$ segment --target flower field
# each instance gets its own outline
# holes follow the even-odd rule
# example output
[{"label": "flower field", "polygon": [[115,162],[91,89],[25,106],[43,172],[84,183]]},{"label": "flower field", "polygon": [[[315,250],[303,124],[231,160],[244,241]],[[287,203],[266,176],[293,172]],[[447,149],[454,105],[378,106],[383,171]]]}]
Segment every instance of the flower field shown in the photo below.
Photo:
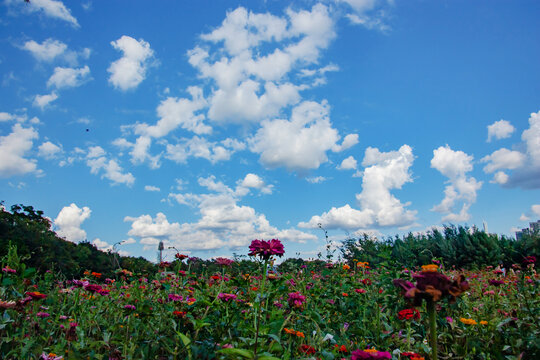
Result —
[{"label": "flower field", "polygon": [[535,259],[530,257],[508,269],[486,268],[475,271],[449,270],[437,262],[418,269],[407,269],[397,266],[370,267],[369,262],[336,263],[313,261],[283,273],[273,265],[274,259],[284,253],[283,245],[278,241],[256,241],[250,247],[251,261],[234,261],[222,258],[214,259],[217,271],[193,270],[194,262],[180,253],[174,262],[161,264],[161,271],[154,274],[139,274],[120,269],[114,277],[105,278],[101,273],[88,271],[81,279],[64,279],[53,270],[41,275],[22,263],[12,248],[2,262],[0,297],[0,359],[321,359],[538,359],[540,355],[540,298],[538,294],[539,277],[535,271]]}]

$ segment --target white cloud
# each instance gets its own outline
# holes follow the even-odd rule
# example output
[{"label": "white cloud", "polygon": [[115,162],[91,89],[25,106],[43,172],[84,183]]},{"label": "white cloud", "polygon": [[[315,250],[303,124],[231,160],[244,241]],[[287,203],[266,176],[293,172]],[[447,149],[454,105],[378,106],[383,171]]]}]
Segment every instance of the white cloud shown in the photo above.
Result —
[{"label": "white cloud", "polygon": [[505,148],[502,148],[481,159],[481,162],[489,162],[484,168],[485,173],[491,173],[497,170],[504,169],[515,169],[522,166],[524,163],[526,158],[525,155],[520,152],[516,151],[512,151]]},{"label": "white cloud", "polygon": [[311,183],[321,183],[327,180],[328,179],[322,176],[317,176],[315,177],[307,177],[306,180],[307,181]]},{"label": "white cloud", "polygon": [[31,0],[28,5],[28,10],[31,12],[39,12],[44,14],[50,17],[66,21],[76,28],[80,27],[76,18],[72,16],[70,11],[61,1],[53,0]]},{"label": "white cloud", "polygon": [[144,188],[145,191],[154,192],[159,192],[160,190],[160,188],[155,186],[148,185],[147,184]]},{"label": "white cloud", "polygon": [[108,252],[113,250],[113,246],[105,241],[103,241],[98,238],[97,238],[92,241],[92,244],[96,246],[99,250]]},{"label": "white cloud", "polygon": [[33,147],[33,140],[38,138],[38,132],[31,127],[27,128],[22,127],[18,122],[12,126],[12,132],[5,136],[0,136],[0,177],[5,178],[18,175],[23,175],[29,173],[34,173],[39,174],[35,159],[29,159],[25,157],[26,153]]},{"label": "white cloud", "polygon": [[[296,104],[300,99],[299,91],[308,87],[307,85],[295,85],[289,82],[289,74],[297,67],[313,64],[318,60],[321,50],[327,48],[331,40],[335,37],[334,24],[327,7],[319,3],[309,11],[304,10],[297,12],[288,9],[286,17],[279,17],[269,14],[255,14],[241,7],[228,13],[221,26],[200,37],[204,41],[224,45],[216,51],[215,56],[199,45],[188,52],[190,64],[199,70],[201,78],[214,80],[217,85],[208,98],[209,102],[208,116],[212,121],[239,123],[255,122],[277,116],[284,107]],[[320,72],[333,71],[334,67],[328,67]],[[305,69],[300,68],[299,75]]]},{"label": "white cloud", "polygon": [[328,114],[330,109],[325,100],[321,103],[307,101],[300,104],[292,110],[291,121],[279,119],[263,122],[260,128],[254,136],[248,139],[251,151],[260,154],[260,162],[268,168],[285,167],[290,170],[302,170],[315,169],[328,160],[326,152],[335,148],[339,137],[337,130],[332,127]]},{"label": "white cloud", "polygon": [[91,211],[88,207],[79,208],[76,204],[72,203],[70,206],[63,207],[54,221],[54,224],[56,228],[56,232],[59,236],[76,243],[85,240],[87,234],[81,227],[83,222],[90,217]]},{"label": "white cloud", "polygon": [[353,170],[357,168],[357,163],[356,159],[352,156],[349,156],[341,162],[341,163],[337,168],[337,169],[342,170]]},{"label": "white cloud", "polygon": [[536,167],[540,167],[540,110],[536,113],[531,113],[529,120],[529,128],[522,133],[522,140],[525,141],[527,148],[527,153],[531,161],[532,165]]},{"label": "white cloud", "polygon": [[150,47],[149,43],[141,39],[138,41],[131,37],[124,35],[119,39],[110,43],[115,49],[123,52],[123,56],[119,59],[113,62],[107,70],[111,75],[108,80],[114,87],[125,91],[136,88],[145,78],[148,65],[148,60],[153,57],[154,52]]},{"label": "white cloud", "polygon": [[9,121],[15,119],[15,116],[9,113],[5,112],[0,112],[0,122],[4,122]]},{"label": "white cloud", "polygon": [[44,158],[49,160],[52,159],[56,158],[58,154],[63,152],[61,147],[49,141],[47,141],[43,143],[38,147],[38,156],[44,157]]},{"label": "white cloud", "polygon": [[497,171],[494,175],[492,181],[491,179],[490,183],[496,183],[502,185],[507,183],[509,179],[509,177],[505,172],[501,171]]},{"label": "white cloud", "polygon": [[150,126],[144,123],[136,125],[135,130],[136,134],[159,138],[167,135],[172,131],[180,127],[198,134],[207,134],[211,132],[211,127],[203,123],[204,115],[195,114],[206,106],[206,101],[203,95],[202,89],[198,87],[189,87],[188,92],[193,99],[169,97],[161,102],[157,109],[157,113],[160,119],[155,125]]},{"label": "white cloud", "polygon": [[[446,186],[444,191],[445,197],[441,202],[430,210],[445,214],[441,221],[462,222],[469,220],[470,216],[467,211],[476,200],[476,194],[483,184],[472,177],[467,177],[466,173],[472,171],[473,167],[472,163],[473,157],[461,151],[454,151],[448,145],[441,147],[433,151],[434,155],[431,161],[431,167],[436,169],[449,179],[450,185]],[[462,202],[461,210],[457,214],[455,210],[458,206],[458,202]],[[500,176],[498,180],[502,180]]]},{"label": "white cloud", "polygon": [[38,107],[40,107],[42,110],[52,102],[56,100],[58,96],[54,91],[50,94],[42,95],[36,95],[34,98],[33,106]]},{"label": "white cloud", "polygon": [[[244,188],[246,192],[251,188],[258,189],[262,193],[267,194],[271,194],[273,190],[274,186],[265,184],[262,178],[257,175],[252,173],[248,173],[243,180],[238,180],[239,188]],[[237,188],[237,193],[239,190]],[[243,189],[239,191],[244,191]]]},{"label": "white cloud", "polygon": [[45,61],[49,62],[61,55],[67,50],[67,45],[60,41],[49,38],[40,44],[33,40],[28,41],[24,43],[23,48],[31,53],[37,60],[41,61]]},{"label": "white cloud", "polygon": [[382,152],[375,148],[367,148],[362,165],[366,166],[363,175],[362,192],[356,195],[360,210],[354,209],[348,204],[338,208],[334,207],[320,216],[313,216],[309,222],[300,222],[299,227],[317,228],[319,223],[328,229],[337,228],[348,230],[359,230],[374,226],[404,226],[412,224],[415,220],[417,211],[405,209],[410,204],[403,204],[389,192],[393,189],[400,189],[406,182],[413,182],[409,170],[414,160],[412,149],[407,145],[403,145],[398,151]]},{"label": "white cloud", "polygon": [[388,31],[390,28],[386,22],[388,4],[393,4],[393,0],[333,0],[337,3],[346,3],[352,11],[352,13],[347,13],[346,17],[350,20],[352,24],[361,25],[369,29],[375,29],[381,31]]},{"label": "white cloud", "polygon": [[130,173],[125,173],[116,160],[112,159],[107,159],[105,150],[98,146],[94,146],[89,149],[86,158],[86,163],[88,167],[90,167],[92,175],[102,173],[101,178],[106,178],[112,181],[113,185],[120,184],[126,184],[127,186],[131,186],[135,180],[134,176]]},{"label": "white cloud", "polygon": [[72,87],[77,87],[81,85],[89,79],[90,74],[90,70],[88,66],[85,66],[79,69],[73,68],[56,67],[52,76],[48,79],[47,86],[49,87],[53,86],[57,89],[67,88]]},{"label": "white cloud", "polygon": [[525,215],[526,214],[521,214],[520,218],[518,219],[521,221],[529,221],[530,219],[531,218]]},{"label": "white cloud", "polygon": [[241,198],[249,193],[244,190],[248,188],[257,188],[262,191],[267,187],[257,175],[253,174],[237,181],[236,189],[230,188],[221,182],[217,182],[215,177],[199,178],[199,184],[209,190],[209,194],[169,194],[169,198],[183,204],[198,208],[200,217],[196,222],[182,224],[175,222],[171,223],[163,213],[158,213],[154,219],[149,215],[144,215],[137,217],[126,217],[125,221],[133,223],[127,235],[139,238],[141,243],[151,246],[162,240],[167,244],[181,249],[192,250],[204,250],[217,249],[226,246],[233,248],[247,246],[254,238],[262,238],[266,239],[279,238],[284,241],[305,242],[309,240],[317,240],[316,236],[292,228],[280,230],[270,225],[266,217],[250,207],[237,204]]},{"label": "white cloud", "polygon": [[540,204],[536,204],[538,205],[532,205],[531,207],[531,211],[538,217],[540,217]]},{"label": "white cloud", "polygon": [[523,161],[522,166],[516,167],[512,173],[504,184],[507,187],[514,187],[518,186],[527,189],[536,189],[540,188],[540,111],[536,113],[531,113],[529,120],[529,128],[523,131],[521,138],[524,143],[526,159]]},{"label": "white cloud", "polygon": [[501,120],[495,122],[487,127],[488,131],[488,135],[487,142],[491,142],[493,138],[497,140],[506,138],[510,137],[515,130],[514,126],[512,126],[510,122],[506,120],[501,119]]},{"label": "white cloud", "polygon": [[178,163],[185,163],[191,157],[208,159],[212,163],[229,160],[232,155],[237,151],[241,150],[246,146],[235,140],[229,138],[219,142],[211,142],[202,137],[195,136],[190,139],[181,139],[175,144],[167,144],[166,149],[167,154],[166,157],[167,158]]}]

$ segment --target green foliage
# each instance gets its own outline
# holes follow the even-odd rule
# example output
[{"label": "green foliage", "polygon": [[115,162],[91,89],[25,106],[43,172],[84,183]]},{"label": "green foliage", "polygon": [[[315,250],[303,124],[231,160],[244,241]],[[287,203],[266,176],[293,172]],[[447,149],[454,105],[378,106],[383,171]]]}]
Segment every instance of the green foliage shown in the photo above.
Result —
[{"label": "green foliage", "polygon": [[342,257],[349,262],[355,261],[367,261],[375,265],[387,262],[410,268],[430,263],[434,260],[440,261],[444,264],[458,268],[477,269],[487,266],[503,265],[508,267],[515,263],[521,263],[526,256],[535,256],[540,260],[540,234],[528,234],[517,240],[494,234],[489,234],[475,228],[459,227],[448,225],[441,231],[434,229],[426,234],[414,235],[410,233],[400,239],[397,235],[394,239],[378,240],[370,237],[366,234],[362,237],[357,239],[351,238],[345,240],[341,247]]},{"label": "green foliage", "polygon": [[[35,210],[32,206],[18,205],[13,205],[10,212],[0,206],[0,258],[8,255],[8,259],[14,255],[9,253],[14,245],[22,261],[29,267],[35,268],[41,273],[53,269],[67,278],[73,278],[80,277],[85,270],[99,272],[106,276],[112,277],[116,269],[114,259],[115,254],[100,251],[93,245],[88,242],[83,242],[76,244],[59,238],[51,228],[51,221],[43,216],[43,211]],[[120,265],[129,270],[136,270],[143,273],[155,272],[157,267],[143,258],[120,257]]]}]

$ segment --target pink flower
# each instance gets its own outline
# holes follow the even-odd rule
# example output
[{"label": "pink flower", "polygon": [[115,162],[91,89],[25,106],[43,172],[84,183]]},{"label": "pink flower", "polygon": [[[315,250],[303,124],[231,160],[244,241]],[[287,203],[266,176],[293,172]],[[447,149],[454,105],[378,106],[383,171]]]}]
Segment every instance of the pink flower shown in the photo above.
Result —
[{"label": "pink flower", "polygon": [[84,285],[84,289],[91,292],[98,292],[103,289],[102,288],[100,285],[94,284],[89,284],[85,286]]},{"label": "pink flower", "polygon": [[232,300],[234,300],[238,297],[235,294],[221,293],[218,296],[218,298],[224,302],[228,302]]},{"label": "pink flower", "polygon": [[277,239],[273,239],[269,241],[261,240],[253,240],[249,247],[250,253],[249,251],[249,256],[258,256],[262,259],[266,260],[270,259],[271,256],[276,255],[280,257],[284,255],[284,248],[282,243]]},{"label": "pink flower", "polygon": [[7,267],[2,268],[2,271],[8,273],[14,273],[18,272],[16,270],[9,267],[10,266],[5,266]]},{"label": "pink flower", "polygon": [[288,294],[289,296],[288,302],[291,307],[296,308],[301,308],[306,300],[306,297],[299,292],[293,292],[295,293],[290,293]]},{"label": "pink flower", "polygon": [[181,301],[183,300],[183,296],[182,295],[174,294],[169,294],[168,297],[169,301]]},{"label": "pink flower", "polygon": [[46,318],[50,316],[50,314],[45,312],[39,312],[35,315],[41,318]]},{"label": "pink flower", "polygon": [[383,352],[370,349],[365,349],[367,350],[357,350],[353,351],[351,355],[352,355],[351,360],[369,360],[371,359],[376,360],[391,359],[392,357],[390,353],[388,352]]},{"label": "pink flower", "polygon": [[232,263],[234,263],[234,260],[229,259],[221,257],[219,257],[215,259],[215,263],[221,266],[231,266]]},{"label": "pink flower", "polygon": [[137,308],[133,305],[128,305],[130,304],[126,305],[125,304],[124,309],[130,310],[134,310]]}]

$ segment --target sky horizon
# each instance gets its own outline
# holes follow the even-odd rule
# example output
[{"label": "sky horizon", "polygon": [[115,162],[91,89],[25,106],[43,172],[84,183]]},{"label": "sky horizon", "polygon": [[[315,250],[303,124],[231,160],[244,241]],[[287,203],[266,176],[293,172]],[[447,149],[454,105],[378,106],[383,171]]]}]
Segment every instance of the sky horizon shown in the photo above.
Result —
[{"label": "sky horizon", "polygon": [[0,0],[0,184],[5,207],[20,203],[45,211],[58,235],[76,243],[86,239],[105,251],[121,240],[120,253],[155,260],[158,241],[189,255],[207,258],[247,253],[250,240],[279,238],[285,244],[285,256],[311,258],[324,251],[325,239],[320,223],[335,242],[367,232],[379,238],[427,231],[447,224],[488,227],[489,232],[510,236],[540,218],[540,32],[537,22],[540,3],[533,1],[318,0],[282,0],[167,2],[117,2],[41,0]]}]

